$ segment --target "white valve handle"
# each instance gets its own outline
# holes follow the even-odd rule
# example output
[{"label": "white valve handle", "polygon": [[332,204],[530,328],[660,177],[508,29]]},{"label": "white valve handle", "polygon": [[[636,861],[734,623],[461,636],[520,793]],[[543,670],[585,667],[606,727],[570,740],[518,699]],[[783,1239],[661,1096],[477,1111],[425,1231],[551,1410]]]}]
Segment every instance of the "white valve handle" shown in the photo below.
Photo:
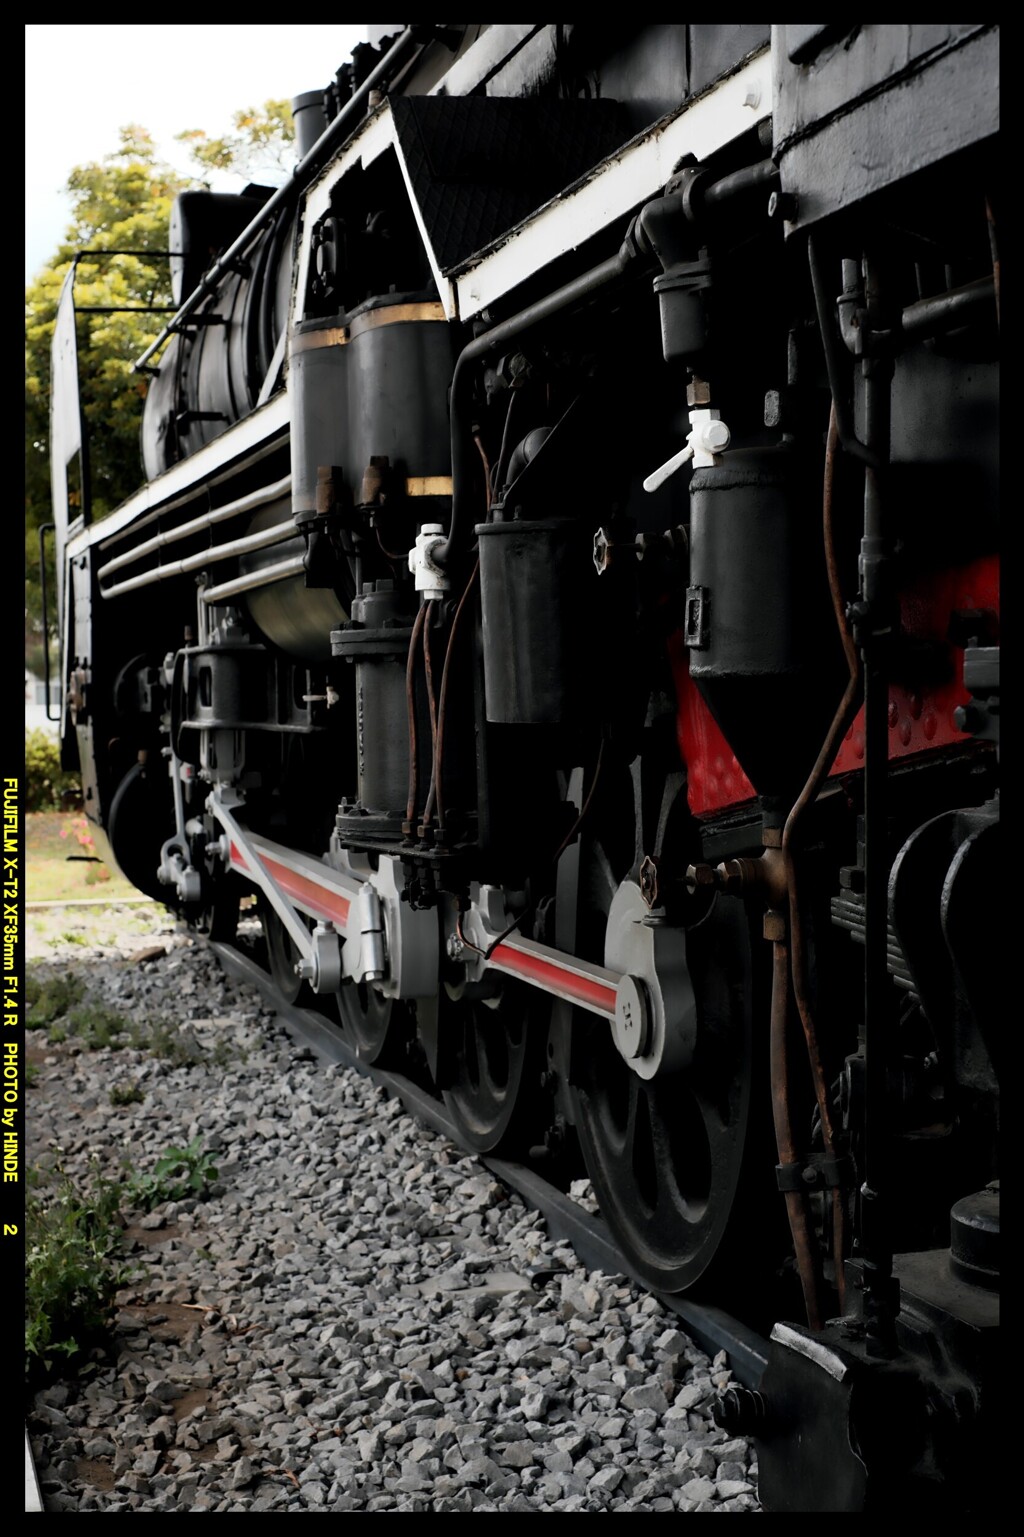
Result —
[{"label": "white valve handle", "polygon": [[693,456],[694,450],[694,445],[688,441],[684,448],[666,462],[643,481],[643,489],[650,494],[657,491],[665,481]]},{"label": "white valve handle", "polygon": [[692,425],[685,447],[643,481],[644,491],[651,493],[659,489],[667,479],[693,457],[698,467],[705,467],[713,462],[715,456],[728,447],[731,437],[729,427],[715,415],[702,410],[690,413]]}]

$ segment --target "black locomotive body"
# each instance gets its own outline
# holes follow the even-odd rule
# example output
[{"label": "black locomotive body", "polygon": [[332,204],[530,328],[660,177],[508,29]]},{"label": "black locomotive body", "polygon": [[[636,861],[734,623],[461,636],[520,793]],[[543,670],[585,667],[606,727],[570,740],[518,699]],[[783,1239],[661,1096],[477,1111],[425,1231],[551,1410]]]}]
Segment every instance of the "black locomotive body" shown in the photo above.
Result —
[{"label": "black locomotive body", "polygon": [[594,25],[408,26],[296,104],[300,162],[288,186],[234,199],[189,193],[174,217],[176,314],[146,399],[144,489],[101,522],[68,521],[67,475],[83,448],[68,368],[74,319],[66,302],[55,343],[54,494],[60,552],[65,758],[81,767],[87,811],[128,876],[214,937],[232,934],[242,893],[258,891],[269,965],[288,996],[330,1013],[361,1058],[429,1076],[469,1146],[543,1160],[555,1180],[585,1173],[630,1265],[653,1288],[723,1303],[772,1333],[764,1379],[722,1402],[722,1423],[757,1433],[766,1509],[865,1509],[885,1501],[971,1503],[964,1473],[993,1420],[998,1342],[1000,978],[991,900],[998,834],[998,29],[985,25]]}]

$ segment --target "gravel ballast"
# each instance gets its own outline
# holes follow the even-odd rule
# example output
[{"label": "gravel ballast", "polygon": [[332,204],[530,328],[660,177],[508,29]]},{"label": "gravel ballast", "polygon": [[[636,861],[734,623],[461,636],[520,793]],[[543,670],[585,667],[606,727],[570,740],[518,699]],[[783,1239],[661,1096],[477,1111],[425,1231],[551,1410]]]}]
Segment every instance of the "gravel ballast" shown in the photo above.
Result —
[{"label": "gravel ballast", "polygon": [[[213,953],[150,912],[130,916],[70,914],[35,938],[35,976],[77,974],[90,998],[142,1029],[155,1020],[160,1049],[86,1049],[77,1037],[51,1042],[45,1029],[28,1032],[37,1079],[29,1092],[31,1163],[60,1163],[77,1183],[87,1183],[90,1170],[151,1172],[162,1153],[199,1137],[219,1169],[207,1198],[124,1208],[126,1247],[138,1277],[120,1293],[112,1344],[87,1375],[41,1389],[30,1405],[29,1428],[45,1510],[637,1511],[757,1511],[752,1445],[715,1427],[710,1403],[730,1378],[724,1355],[709,1360],[658,1302],[622,1279],[583,1270],[569,1247],[550,1240],[541,1218],[485,1170],[348,1067],[325,1066],[292,1040],[258,993],[224,976]],[[134,1085],[143,1101],[112,1106],[110,1091]],[[536,1291],[527,1276],[541,1264],[562,1269]]]}]

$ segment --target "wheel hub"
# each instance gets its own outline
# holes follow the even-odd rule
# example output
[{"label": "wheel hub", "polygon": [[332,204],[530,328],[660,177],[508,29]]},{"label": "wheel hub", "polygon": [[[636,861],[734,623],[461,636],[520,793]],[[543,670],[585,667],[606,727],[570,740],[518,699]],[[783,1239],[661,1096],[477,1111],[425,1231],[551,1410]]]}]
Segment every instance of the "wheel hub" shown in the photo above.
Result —
[{"label": "wheel hub", "polygon": [[682,929],[670,927],[652,915],[636,882],[630,878],[619,884],[611,903],[606,931],[604,965],[611,970],[624,973],[611,1032],[618,1051],[634,1072],[647,1081],[662,1072],[677,1072],[691,1065],[696,1042],[697,1022],[695,998],[686,961],[685,939]]}]

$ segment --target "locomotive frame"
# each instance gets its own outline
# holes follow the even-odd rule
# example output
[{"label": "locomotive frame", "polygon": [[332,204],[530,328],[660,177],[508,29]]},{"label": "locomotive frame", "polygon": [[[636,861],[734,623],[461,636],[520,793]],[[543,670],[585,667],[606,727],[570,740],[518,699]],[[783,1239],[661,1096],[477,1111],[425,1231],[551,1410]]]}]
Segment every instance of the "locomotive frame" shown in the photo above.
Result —
[{"label": "locomotive frame", "polygon": [[285,188],[180,198],[171,229],[176,315],[135,366],[147,372],[144,488],[101,522],[69,517],[68,474],[88,461],[76,384],[73,283],[65,288],[54,343],[52,438],[66,765],[80,768],[87,812],[127,875],[214,939],[231,935],[243,890],[258,891],[270,970],[290,1002],[317,1000],[365,1062],[410,1064],[435,1088],[469,1146],[541,1159],[556,1182],[586,1171],[622,1251],[651,1287],[722,1301],[772,1333],[765,1380],[722,1401],[721,1423],[758,1435],[764,1507],[831,1510],[971,1499],[961,1468],[992,1426],[998,1353],[1000,976],[986,900],[998,838],[998,28],[973,25],[627,26],[614,40],[593,25],[409,26],[295,104],[301,162]]}]

